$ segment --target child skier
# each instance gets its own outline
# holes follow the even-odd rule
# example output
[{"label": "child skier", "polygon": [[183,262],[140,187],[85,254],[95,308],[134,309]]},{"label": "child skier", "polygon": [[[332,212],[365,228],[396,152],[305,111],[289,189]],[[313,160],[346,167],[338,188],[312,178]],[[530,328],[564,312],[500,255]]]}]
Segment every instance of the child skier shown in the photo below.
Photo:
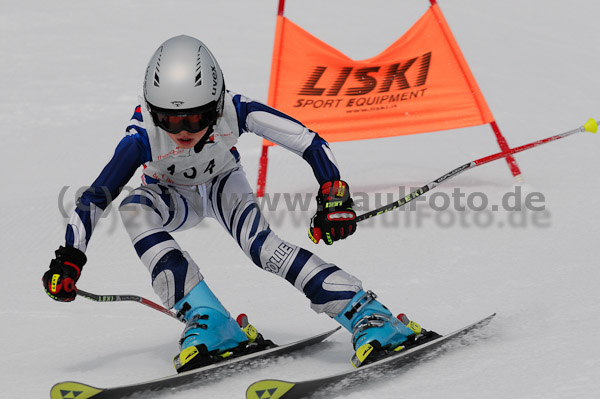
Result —
[{"label": "child skier", "polygon": [[311,221],[311,231],[323,233],[323,240],[328,244],[353,234],[357,227],[347,183],[342,181],[333,155],[326,142],[317,134],[283,113],[238,94],[226,90],[221,69],[208,48],[197,39],[182,35],[167,40],[155,52],[147,67],[143,88],[144,97],[136,108],[125,136],[119,143],[112,158],[89,189],[82,194],[67,226],[65,246],[60,246],[43,277],[44,289],[53,300],[71,302],[77,295],[76,283],[86,262],[85,252],[93,230],[103,211],[131,178],[140,165],[144,166],[142,184],[123,200],[120,206],[122,220],[138,255],[151,274],[153,288],[166,307],[173,308],[186,324],[180,342],[181,353],[174,357],[177,371],[195,368],[221,354],[243,350],[253,336],[245,333],[209,288],[193,259],[175,241],[170,233],[195,227],[204,217],[215,218],[256,265],[285,279],[308,297],[314,310],[329,315],[351,332],[354,350],[369,348],[370,360],[381,352],[397,349],[412,342],[425,331],[405,318],[398,319],[378,301],[373,293],[364,291],[358,279],[304,249],[280,239],[270,228],[259,208],[241,165],[239,155],[234,145],[242,133],[253,132],[303,157],[311,166],[320,186],[317,196],[318,209]]}]

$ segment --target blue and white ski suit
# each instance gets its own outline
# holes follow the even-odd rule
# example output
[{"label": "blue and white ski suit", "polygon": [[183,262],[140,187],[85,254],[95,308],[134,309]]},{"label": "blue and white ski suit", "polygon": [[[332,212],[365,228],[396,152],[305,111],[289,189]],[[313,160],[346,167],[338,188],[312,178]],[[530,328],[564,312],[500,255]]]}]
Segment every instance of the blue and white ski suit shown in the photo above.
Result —
[{"label": "blue and white ski suit", "polygon": [[[309,251],[282,240],[272,231],[260,210],[240,163],[240,156],[234,146],[242,133],[251,132],[267,139],[301,156],[310,164],[319,183],[341,178],[329,145],[317,134],[290,117],[272,108],[238,94],[227,91],[223,115],[219,119],[208,141],[200,151],[179,148],[166,132],[156,126],[144,105],[136,107],[125,137],[120,141],[112,158],[89,189],[83,193],[67,227],[65,244],[85,251],[93,230],[104,210],[128,182],[140,165],[144,166],[141,186],[131,192],[119,205],[122,219],[138,255],[151,274],[153,289],[169,309],[203,279],[198,267],[188,254],[176,242],[171,233],[188,229],[197,225],[205,217],[215,218],[237,242],[246,255],[259,267],[284,278],[308,297],[314,310],[335,317],[361,288],[361,282],[335,265],[324,261]],[[170,265],[159,261],[164,255],[173,250],[181,250],[187,262]]]}]

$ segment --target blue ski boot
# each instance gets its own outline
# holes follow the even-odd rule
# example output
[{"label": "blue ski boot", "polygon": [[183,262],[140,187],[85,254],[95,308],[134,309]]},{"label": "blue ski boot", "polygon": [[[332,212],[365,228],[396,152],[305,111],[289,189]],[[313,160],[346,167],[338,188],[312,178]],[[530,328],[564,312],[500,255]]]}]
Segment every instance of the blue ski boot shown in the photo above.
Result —
[{"label": "blue ski boot", "polygon": [[187,323],[179,343],[181,351],[174,359],[174,365],[177,372],[181,372],[211,364],[240,351],[244,350],[251,339],[223,306],[209,288],[204,281],[201,281],[183,298],[175,304],[174,308],[179,318]]},{"label": "blue ski boot", "polygon": [[352,358],[352,364],[356,367],[378,360],[386,355],[424,342],[440,335],[424,330],[415,322],[411,321],[402,313],[396,319],[386,307],[376,300],[377,296],[371,291],[365,292],[361,290],[353,297],[348,305],[335,318],[342,326],[352,333],[352,341],[355,352]]}]

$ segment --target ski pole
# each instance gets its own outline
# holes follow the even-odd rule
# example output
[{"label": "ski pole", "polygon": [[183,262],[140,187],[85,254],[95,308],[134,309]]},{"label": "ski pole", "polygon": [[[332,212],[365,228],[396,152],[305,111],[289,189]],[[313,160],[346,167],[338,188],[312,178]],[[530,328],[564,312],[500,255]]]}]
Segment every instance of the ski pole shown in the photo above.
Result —
[{"label": "ski pole", "polygon": [[501,152],[478,159],[463,165],[449,172],[444,175],[420,188],[415,190],[404,197],[394,202],[361,215],[357,216],[357,222],[359,222],[400,207],[429,191],[444,182],[456,176],[465,171],[476,167],[505,157],[523,151],[582,132],[586,132],[597,133],[597,122],[591,118],[585,124],[575,129],[550,137],[517,147],[511,149],[505,152]]},{"label": "ski pole", "polygon": [[78,289],[77,291],[78,295],[80,295],[90,300],[98,302],[111,302],[128,301],[132,301],[137,302],[156,310],[172,317],[179,320],[174,313],[160,305],[145,298],[135,295],[99,295],[91,293]]},{"label": "ski pole", "polygon": [[[508,151],[496,153],[470,162],[458,167],[435,180],[415,190],[398,200],[361,215],[357,216],[356,220],[359,222],[393,210],[403,206],[413,200],[431,190],[440,184],[456,176],[465,171],[476,167],[505,157],[523,151],[582,132],[596,133],[598,128],[596,120],[590,118],[585,124],[575,129],[550,137],[517,147],[513,148]],[[317,244],[321,238],[322,234],[319,228],[310,228],[309,234]]]}]

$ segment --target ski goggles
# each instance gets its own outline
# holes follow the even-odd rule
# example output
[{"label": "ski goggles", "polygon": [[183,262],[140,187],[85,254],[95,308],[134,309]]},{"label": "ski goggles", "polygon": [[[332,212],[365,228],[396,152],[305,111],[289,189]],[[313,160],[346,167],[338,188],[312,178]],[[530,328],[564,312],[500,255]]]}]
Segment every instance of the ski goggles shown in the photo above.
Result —
[{"label": "ski goggles", "polygon": [[197,133],[214,124],[219,116],[215,107],[201,107],[196,109],[180,110],[173,110],[163,109],[150,105],[150,112],[154,122],[157,126],[171,134],[177,134],[184,130],[191,133]]}]

